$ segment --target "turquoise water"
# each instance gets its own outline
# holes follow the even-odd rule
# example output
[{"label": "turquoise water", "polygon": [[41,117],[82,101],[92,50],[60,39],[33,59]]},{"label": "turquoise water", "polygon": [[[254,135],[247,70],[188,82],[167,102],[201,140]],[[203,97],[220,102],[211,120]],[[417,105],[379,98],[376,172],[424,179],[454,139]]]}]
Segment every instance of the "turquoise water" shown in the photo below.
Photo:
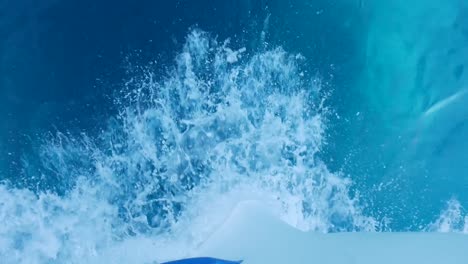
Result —
[{"label": "turquoise water", "polygon": [[237,202],[250,199],[260,200],[272,205],[284,221],[299,229],[322,232],[365,231],[389,232],[408,231],[467,232],[468,176],[468,84],[465,62],[468,58],[468,22],[465,17],[468,7],[463,1],[350,1],[208,1],[180,1],[163,4],[152,1],[129,3],[122,1],[54,1],[33,5],[22,1],[0,4],[5,15],[1,17],[0,121],[0,220],[0,256],[8,263],[91,263],[121,245],[127,245],[130,255],[139,246],[131,242],[138,238],[150,239],[152,246],[138,249],[155,252],[155,260],[181,257],[206,239]]}]

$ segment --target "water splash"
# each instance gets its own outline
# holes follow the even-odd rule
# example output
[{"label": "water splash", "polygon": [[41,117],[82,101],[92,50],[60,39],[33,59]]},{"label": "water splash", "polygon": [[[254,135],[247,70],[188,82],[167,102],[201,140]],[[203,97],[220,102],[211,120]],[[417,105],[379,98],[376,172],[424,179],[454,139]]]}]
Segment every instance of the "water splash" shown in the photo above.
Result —
[{"label": "water splash", "polygon": [[292,55],[279,48],[249,54],[244,48],[236,50],[229,47],[229,41],[219,42],[203,31],[195,30],[188,35],[186,43],[165,76],[157,76],[151,68],[146,68],[127,82],[116,102],[120,110],[117,116],[109,119],[108,128],[95,136],[59,134],[42,146],[40,153],[40,170],[27,169],[32,164],[25,162],[26,171],[41,171],[28,177],[55,187],[35,192],[6,184],[0,185],[0,221],[5,224],[0,227],[0,257],[8,262],[26,263],[49,262],[91,263],[113,259],[118,262],[127,259],[132,263],[181,257],[206,238],[239,201],[250,199],[263,200],[281,218],[297,228],[323,232],[375,230],[377,224],[373,219],[363,216],[357,202],[357,195],[349,195],[350,180],[328,170],[326,166],[317,156],[324,142],[326,109],[320,93],[320,81],[302,70],[304,59],[301,55]]},{"label": "water splash", "polygon": [[433,231],[446,233],[451,232],[457,232],[468,233],[468,215],[466,215],[466,211],[457,199],[452,199],[447,202],[446,207],[441,213],[436,221],[432,223],[427,227],[427,231]]}]

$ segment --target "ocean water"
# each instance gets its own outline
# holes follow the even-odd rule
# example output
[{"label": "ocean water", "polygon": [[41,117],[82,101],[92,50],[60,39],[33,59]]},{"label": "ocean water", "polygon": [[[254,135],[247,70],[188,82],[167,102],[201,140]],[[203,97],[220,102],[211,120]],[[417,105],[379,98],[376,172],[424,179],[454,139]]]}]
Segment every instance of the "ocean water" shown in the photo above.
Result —
[{"label": "ocean water", "polygon": [[238,202],[253,199],[269,204],[278,217],[295,228],[323,233],[352,231],[393,232],[468,232],[468,75],[464,67],[468,57],[468,5],[462,1],[368,1],[364,0],[230,1],[92,1],[53,0],[34,2],[21,0],[0,2],[0,233],[0,259],[6,263],[97,263],[105,258],[124,263],[142,263],[182,257],[208,238]]}]

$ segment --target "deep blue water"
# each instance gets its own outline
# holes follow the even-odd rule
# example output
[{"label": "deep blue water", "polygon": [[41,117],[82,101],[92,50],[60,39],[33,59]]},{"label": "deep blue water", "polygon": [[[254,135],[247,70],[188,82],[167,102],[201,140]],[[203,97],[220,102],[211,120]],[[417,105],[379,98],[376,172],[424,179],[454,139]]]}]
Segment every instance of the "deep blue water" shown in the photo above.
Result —
[{"label": "deep blue water", "polygon": [[[10,262],[62,263],[66,259],[95,261],[113,247],[132,238],[150,237],[159,245],[169,241],[176,246],[188,236],[194,236],[192,246],[206,237],[206,230],[198,230],[197,219],[211,215],[215,221],[237,202],[250,198],[278,201],[282,219],[301,229],[325,232],[358,231],[423,231],[468,232],[468,223],[465,208],[468,203],[468,77],[466,70],[468,55],[468,5],[460,1],[368,1],[364,0],[230,1],[83,1],[61,0],[33,1],[0,1],[0,180],[0,221],[8,224],[0,228],[0,256]],[[227,197],[211,209],[209,201],[220,196]]]}]

